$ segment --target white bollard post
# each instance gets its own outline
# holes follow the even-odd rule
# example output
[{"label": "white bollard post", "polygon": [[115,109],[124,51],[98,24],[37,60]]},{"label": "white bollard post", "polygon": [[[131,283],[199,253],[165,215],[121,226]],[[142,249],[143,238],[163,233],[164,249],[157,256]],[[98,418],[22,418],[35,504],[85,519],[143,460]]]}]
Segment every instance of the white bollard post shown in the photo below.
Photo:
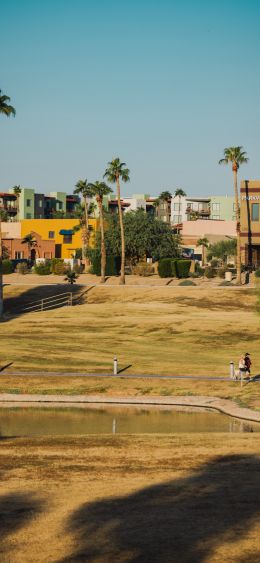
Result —
[{"label": "white bollard post", "polygon": [[114,375],[117,375],[118,373],[118,362],[117,357],[114,357]]},{"label": "white bollard post", "polygon": [[230,363],[230,378],[233,379],[234,379],[235,376],[234,363],[232,360]]}]

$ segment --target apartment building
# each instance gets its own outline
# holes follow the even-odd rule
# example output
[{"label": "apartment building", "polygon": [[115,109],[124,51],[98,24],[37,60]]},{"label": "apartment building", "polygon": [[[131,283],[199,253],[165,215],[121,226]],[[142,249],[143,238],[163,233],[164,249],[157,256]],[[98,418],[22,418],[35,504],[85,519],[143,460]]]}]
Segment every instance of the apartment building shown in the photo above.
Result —
[{"label": "apartment building", "polygon": [[171,203],[171,222],[173,225],[177,225],[187,221],[201,219],[209,219],[211,214],[210,204],[211,200],[210,197],[187,197],[189,196],[181,197],[177,196],[172,198]]},{"label": "apartment building", "polygon": [[235,210],[235,200],[234,196],[229,196],[211,196],[210,198],[211,214],[211,218],[215,220],[236,221]]},{"label": "apartment building", "polygon": [[244,264],[258,268],[260,267],[260,180],[245,180],[241,182],[241,191],[240,223],[241,243],[241,259]]},{"label": "apartment building", "polygon": [[2,192],[0,192],[0,212],[2,212],[4,216],[7,216],[8,220],[12,221],[16,220],[18,211],[17,200],[16,196],[13,194]]},{"label": "apartment building", "polygon": [[10,189],[8,196],[12,195],[12,197],[16,203],[14,206],[19,211],[12,215],[12,212],[8,213],[8,220],[43,219],[49,219],[54,218],[56,214],[73,215],[76,206],[80,204],[80,197],[76,195],[69,195],[64,192],[52,192],[48,195],[41,193],[36,193],[33,188],[21,188],[21,192],[17,198]]}]

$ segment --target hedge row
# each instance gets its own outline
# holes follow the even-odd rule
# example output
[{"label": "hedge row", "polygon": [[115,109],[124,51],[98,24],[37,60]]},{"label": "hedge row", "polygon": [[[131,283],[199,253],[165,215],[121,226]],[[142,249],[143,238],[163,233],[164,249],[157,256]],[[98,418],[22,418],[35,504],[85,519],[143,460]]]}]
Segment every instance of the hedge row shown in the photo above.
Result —
[{"label": "hedge row", "polygon": [[189,276],[189,272],[191,264],[191,260],[176,259],[168,258],[163,259],[159,260],[158,267],[158,273],[160,277],[164,278],[169,277],[186,278]]},{"label": "hedge row", "polygon": [[[106,266],[105,275],[110,276],[115,276],[119,274],[120,272],[121,262],[121,258],[119,257],[111,256],[107,256],[106,259]],[[92,259],[91,272],[92,273],[98,276],[101,276],[101,258],[99,255]]]}]

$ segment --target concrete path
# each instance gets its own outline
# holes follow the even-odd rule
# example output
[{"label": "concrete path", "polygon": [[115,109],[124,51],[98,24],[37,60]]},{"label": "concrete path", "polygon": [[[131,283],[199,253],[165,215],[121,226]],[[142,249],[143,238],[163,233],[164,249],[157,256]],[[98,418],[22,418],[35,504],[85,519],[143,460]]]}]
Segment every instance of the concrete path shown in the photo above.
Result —
[{"label": "concrete path", "polygon": [[260,412],[254,411],[250,409],[240,407],[230,400],[207,396],[181,396],[163,397],[159,396],[149,397],[119,397],[95,395],[76,395],[72,396],[58,395],[42,395],[16,394],[0,393],[0,406],[16,406],[24,404],[28,406],[33,404],[38,405],[41,403],[66,406],[87,404],[104,404],[117,405],[170,406],[200,407],[213,409],[230,416],[254,422],[260,423]]},{"label": "concrete path", "polygon": [[141,374],[128,374],[124,373],[128,368],[122,368],[122,372],[119,371],[118,375],[113,375],[113,373],[98,373],[90,374],[92,373],[62,372],[14,372],[10,371],[0,370],[0,378],[1,374],[11,376],[20,377],[80,377],[93,378],[99,377],[103,378],[112,377],[116,377],[132,379],[138,378],[145,379],[176,379],[199,380],[206,380],[211,381],[215,380],[226,381],[233,381],[229,377],[217,376],[207,376],[179,375],[174,376],[172,375],[147,374],[149,375]]}]

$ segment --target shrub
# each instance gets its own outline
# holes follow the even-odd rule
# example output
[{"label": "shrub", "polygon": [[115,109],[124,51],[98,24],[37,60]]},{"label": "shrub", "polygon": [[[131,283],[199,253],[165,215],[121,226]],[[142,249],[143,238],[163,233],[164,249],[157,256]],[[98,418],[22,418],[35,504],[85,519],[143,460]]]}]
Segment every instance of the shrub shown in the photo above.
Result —
[{"label": "shrub", "polygon": [[211,267],[214,268],[218,267],[219,263],[219,260],[215,258],[213,258],[210,263]]},{"label": "shrub", "polygon": [[177,268],[178,258],[177,260],[176,258],[171,260],[171,268],[172,274],[170,274],[174,277],[177,277]]},{"label": "shrub", "polygon": [[176,265],[177,277],[180,278],[188,278],[191,264],[191,260],[178,260],[176,261]]},{"label": "shrub", "polygon": [[190,273],[189,276],[190,278],[194,278],[197,279],[201,277],[201,274],[200,273],[195,271],[195,272]]},{"label": "shrub", "polygon": [[9,274],[13,272],[13,265],[11,261],[12,260],[6,259],[5,258],[2,262],[2,273],[6,275],[7,274]]},{"label": "shrub", "polygon": [[147,277],[153,274],[154,273],[154,269],[152,265],[146,262],[139,262],[133,269],[133,273],[140,276]]},{"label": "shrub", "polygon": [[203,276],[204,274],[204,267],[203,269],[197,261],[195,264],[195,273],[197,273],[200,275],[198,276]]},{"label": "shrub", "polygon": [[223,267],[224,268],[219,268],[217,271],[218,278],[219,277],[224,279],[225,278],[225,274],[228,270],[227,268]]},{"label": "shrub", "polygon": [[172,276],[172,259],[170,258],[162,258],[164,259],[160,259],[158,263],[158,273],[161,278],[173,277]]},{"label": "shrub", "polygon": [[[118,275],[120,271],[121,260],[120,257],[112,256],[107,256],[106,259],[106,266],[105,275],[110,276]],[[102,275],[101,274],[101,257],[97,255],[93,257],[90,272],[98,276]]]},{"label": "shrub", "polygon": [[51,260],[50,267],[50,272],[56,275],[65,275],[70,268],[70,266],[64,263],[64,260],[56,258],[54,258]]},{"label": "shrub", "polygon": [[39,275],[49,275],[51,272],[51,263],[49,262],[43,262],[36,264],[34,267],[34,272]]},{"label": "shrub", "polygon": [[230,286],[234,285],[232,282],[226,280],[222,281],[219,285],[220,286]]},{"label": "shrub", "polygon": [[255,275],[256,277],[260,277],[260,268],[258,268],[257,270],[256,268]]},{"label": "shrub", "polygon": [[26,262],[21,262],[17,264],[16,269],[15,268],[16,273],[24,275],[28,273],[28,266]]},{"label": "shrub", "polygon": [[204,275],[209,279],[216,277],[216,270],[210,267],[209,267],[205,269],[205,271]]},{"label": "shrub", "polygon": [[178,285],[181,286],[196,286],[196,285],[193,281],[189,279],[184,279],[186,280],[182,280],[181,283],[180,281]]}]

